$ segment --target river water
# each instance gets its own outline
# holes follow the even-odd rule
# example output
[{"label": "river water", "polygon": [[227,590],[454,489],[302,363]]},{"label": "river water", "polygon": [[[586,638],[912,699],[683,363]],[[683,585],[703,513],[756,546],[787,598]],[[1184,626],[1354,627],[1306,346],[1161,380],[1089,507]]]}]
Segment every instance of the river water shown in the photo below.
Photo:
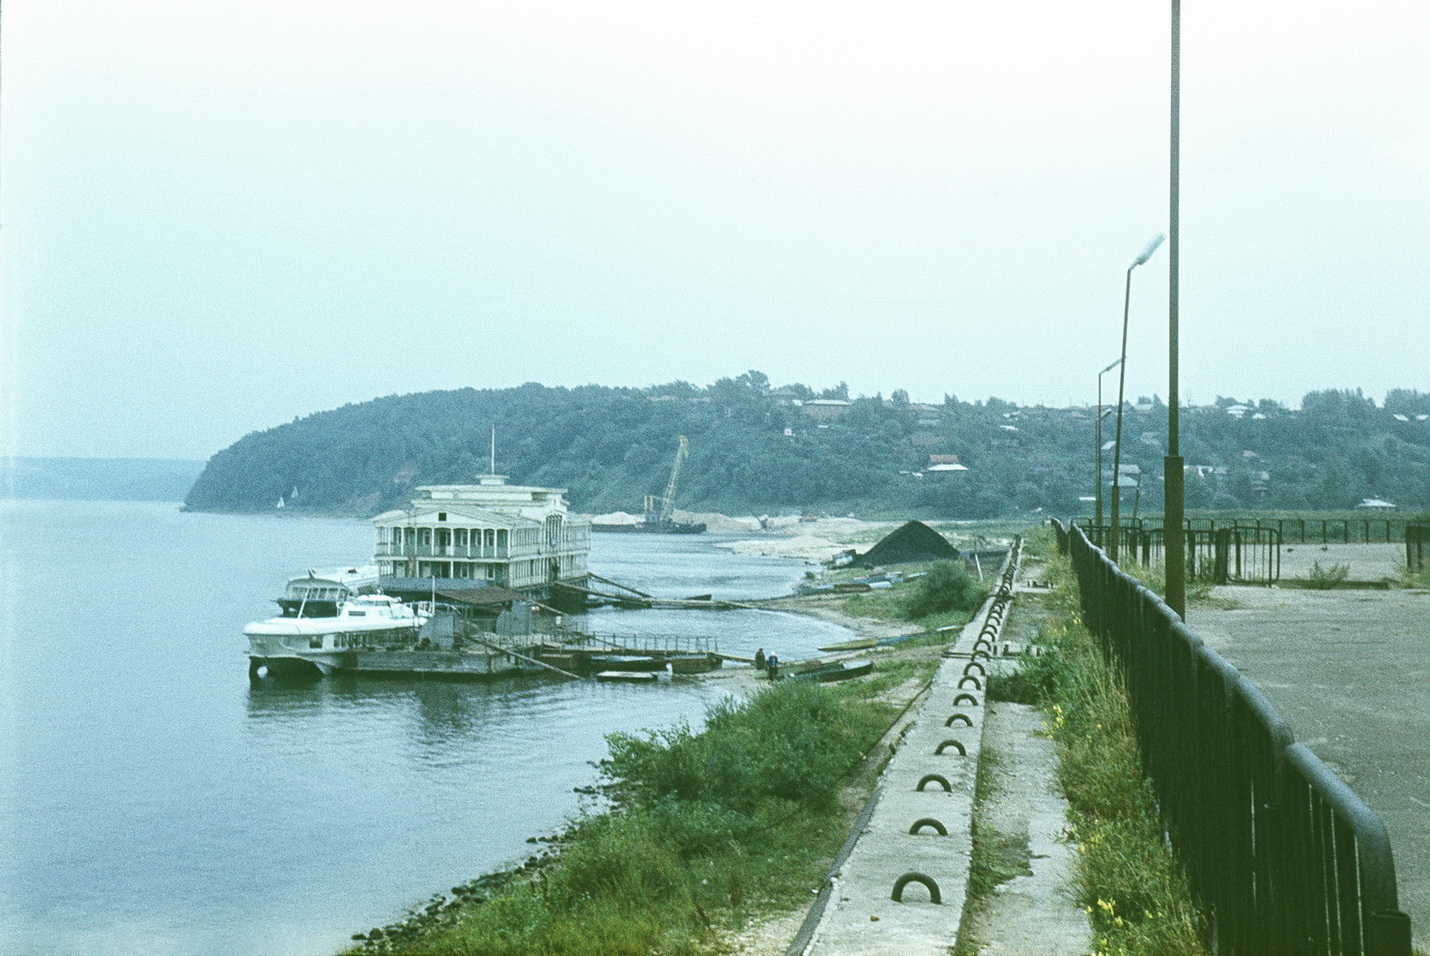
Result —
[{"label": "river water", "polygon": [[[437,892],[525,856],[528,837],[552,831],[579,809],[575,787],[591,784],[609,732],[698,722],[723,691],[701,682],[628,686],[520,678],[472,684],[332,678],[312,685],[249,684],[241,627],[276,612],[273,601],[292,572],[368,562],[375,536],[366,521],[185,514],[175,504],[17,501],[0,503],[0,951],[9,955],[311,956],[341,949],[352,933],[390,921]],[[662,597],[704,594],[734,599],[786,594],[807,568],[799,561],[731,555],[703,537],[596,535],[591,570]],[[713,636],[727,653],[749,655],[760,645],[792,661],[849,632],[797,616],[755,611],[602,611],[568,620],[598,633],[687,633]]]}]

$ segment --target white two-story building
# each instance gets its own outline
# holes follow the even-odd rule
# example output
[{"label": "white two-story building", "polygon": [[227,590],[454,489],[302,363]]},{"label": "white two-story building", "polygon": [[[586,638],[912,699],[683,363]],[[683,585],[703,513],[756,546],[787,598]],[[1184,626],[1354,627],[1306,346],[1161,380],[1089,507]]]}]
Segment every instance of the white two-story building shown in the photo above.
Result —
[{"label": "white two-story building", "polygon": [[587,585],[587,561],[590,545],[590,520],[569,513],[563,489],[508,485],[504,475],[483,475],[472,485],[421,485],[410,509],[387,512],[372,520],[377,529],[376,561],[383,590],[389,593],[499,586],[541,597],[547,596],[551,584]]}]

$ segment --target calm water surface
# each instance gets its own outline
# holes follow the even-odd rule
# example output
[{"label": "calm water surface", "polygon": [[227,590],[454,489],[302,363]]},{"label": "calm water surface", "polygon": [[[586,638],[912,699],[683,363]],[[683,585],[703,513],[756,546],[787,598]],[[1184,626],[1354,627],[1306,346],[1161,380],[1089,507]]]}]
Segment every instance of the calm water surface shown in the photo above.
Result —
[{"label": "calm water surface", "polygon": [[[698,721],[720,690],[700,683],[616,686],[528,678],[473,684],[331,679],[309,686],[249,685],[241,627],[275,612],[273,602],[291,572],[369,561],[374,537],[367,522],[181,514],[175,506],[149,503],[3,502],[0,513],[0,954],[312,955],[338,950],[353,932],[389,921],[429,895],[525,855],[527,836],[551,831],[578,808],[574,787],[590,783],[608,732]],[[806,569],[799,561],[734,556],[711,548],[712,538],[597,535],[590,564],[597,573],[665,597],[707,593],[734,599],[785,593]],[[602,611],[571,622],[602,633],[697,633],[716,637],[726,652],[749,655],[759,645],[795,660],[848,633],[820,622],[765,612]]]}]

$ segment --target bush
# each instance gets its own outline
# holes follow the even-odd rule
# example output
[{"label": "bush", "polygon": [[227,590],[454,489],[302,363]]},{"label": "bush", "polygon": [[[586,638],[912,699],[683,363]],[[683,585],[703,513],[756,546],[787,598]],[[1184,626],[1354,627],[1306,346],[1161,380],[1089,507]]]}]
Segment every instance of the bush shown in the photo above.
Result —
[{"label": "bush", "polygon": [[923,577],[919,578],[914,591],[905,599],[903,614],[906,619],[913,620],[950,611],[974,612],[980,606],[985,594],[985,587],[973,577],[961,562],[939,561],[929,566]]},{"label": "bush", "polygon": [[686,727],[640,735],[614,734],[609,737],[611,757],[601,765],[610,782],[608,792],[636,805],[650,807],[669,797],[685,803],[713,804],[744,813],[763,800],[774,798],[817,809],[832,807],[841,780],[861,755],[866,738],[847,710],[829,689],[812,683],[779,684],[745,704],[728,699],[709,709],[706,733],[696,735]]},{"label": "bush", "polygon": [[1317,560],[1309,570],[1305,587],[1313,589],[1333,589],[1347,578],[1349,571],[1349,564],[1334,564],[1323,568]]}]

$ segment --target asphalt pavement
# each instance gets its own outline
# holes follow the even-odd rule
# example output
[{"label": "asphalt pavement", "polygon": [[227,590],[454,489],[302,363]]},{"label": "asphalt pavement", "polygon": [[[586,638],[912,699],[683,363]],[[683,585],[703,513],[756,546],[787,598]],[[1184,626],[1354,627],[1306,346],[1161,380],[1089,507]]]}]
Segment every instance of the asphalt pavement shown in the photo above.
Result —
[{"label": "asphalt pavement", "polygon": [[1290,724],[1295,737],[1331,767],[1379,815],[1386,826],[1396,860],[1401,909],[1410,914],[1415,945],[1430,951],[1430,590],[1310,590],[1289,588],[1219,587],[1212,597],[1236,602],[1235,609],[1217,610],[1192,604],[1187,623],[1209,644],[1261,688]]}]

